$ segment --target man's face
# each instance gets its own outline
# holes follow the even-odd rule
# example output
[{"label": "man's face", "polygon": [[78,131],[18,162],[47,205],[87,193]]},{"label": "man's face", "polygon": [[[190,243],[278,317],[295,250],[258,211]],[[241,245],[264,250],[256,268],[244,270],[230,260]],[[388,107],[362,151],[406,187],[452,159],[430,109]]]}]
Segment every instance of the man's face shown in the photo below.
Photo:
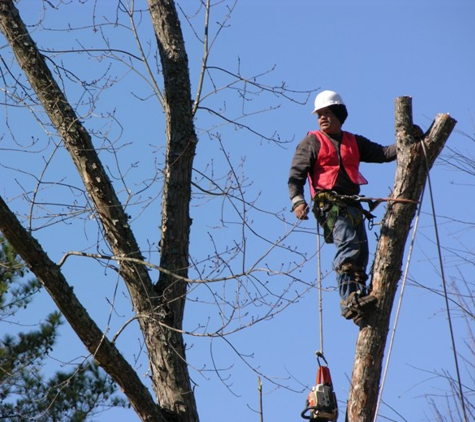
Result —
[{"label": "man's face", "polygon": [[328,107],[323,108],[317,111],[319,125],[322,132],[329,134],[339,134],[341,131],[341,123]]}]

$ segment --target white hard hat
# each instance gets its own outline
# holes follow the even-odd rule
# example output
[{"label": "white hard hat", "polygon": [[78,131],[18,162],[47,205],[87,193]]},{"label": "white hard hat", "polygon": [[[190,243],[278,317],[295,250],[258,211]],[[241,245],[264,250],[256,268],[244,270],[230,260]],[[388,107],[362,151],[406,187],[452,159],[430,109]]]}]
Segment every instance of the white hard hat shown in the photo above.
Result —
[{"label": "white hard hat", "polygon": [[321,92],[316,96],[314,105],[314,109],[312,113],[316,113],[320,109],[333,105],[345,105],[341,97],[337,92],[326,90]]}]

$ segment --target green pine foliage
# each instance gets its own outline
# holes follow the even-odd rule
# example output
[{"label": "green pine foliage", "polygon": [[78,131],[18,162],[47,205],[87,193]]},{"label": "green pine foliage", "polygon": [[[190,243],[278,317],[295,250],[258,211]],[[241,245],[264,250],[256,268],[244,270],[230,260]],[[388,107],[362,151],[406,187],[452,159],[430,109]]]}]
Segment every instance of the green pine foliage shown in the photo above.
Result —
[{"label": "green pine foliage", "polygon": [[[29,331],[5,335],[0,340],[0,419],[15,422],[37,420],[44,422],[63,421],[88,421],[99,413],[116,406],[125,406],[125,401],[116,395],[116,385],[91,360],[79,365],[75,365],[67,371],[59,371],[48,379],[42,374],[49,355],[56,342],[61,321],[60,312],[51,312],[36,328]],[[26,268],[10,245],[0,235],[0,322],[5,332],[8,325],[18,321],[17,313],[26,308],[41,288],[41,284],[37,279],[25,280]]]}]

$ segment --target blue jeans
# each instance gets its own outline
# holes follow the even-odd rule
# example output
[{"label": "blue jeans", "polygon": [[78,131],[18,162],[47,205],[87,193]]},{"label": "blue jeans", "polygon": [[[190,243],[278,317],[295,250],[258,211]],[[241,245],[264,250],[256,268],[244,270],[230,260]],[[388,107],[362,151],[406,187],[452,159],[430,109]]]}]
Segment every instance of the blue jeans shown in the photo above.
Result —
[{"label": "blue jeans", "polygon": [[[341,271],[343,264],[352,264],[353,268],[357,268],[365,274],[369,259],[368,240],[363,217],[360,208],[353,206],[340,207],[332,231],[333,242],[336,247],[336,253],[332,264],[337,276],[337,283],[341,299],[346,300],[350,293],[359,291],[363,297],[369,293],[367,288],[362,284],[356,282],[354,273]],[[324,225],[328,217],[328,213],[323,213],[318,216],[319,224]]]}]

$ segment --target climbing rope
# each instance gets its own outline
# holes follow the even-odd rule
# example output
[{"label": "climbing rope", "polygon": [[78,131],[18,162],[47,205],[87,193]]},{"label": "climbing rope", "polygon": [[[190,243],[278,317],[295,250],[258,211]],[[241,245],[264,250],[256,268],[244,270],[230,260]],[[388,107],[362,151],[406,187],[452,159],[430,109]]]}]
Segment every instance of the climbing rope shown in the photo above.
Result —
[{"label": "climbing rope", "polygon": [[[432,213],[434,222],[434,228],[438,253],[439,262],[444,293],[447,315],[456,371],[460,399],[465,422],[468,422],[465,404],[456,348],[454,332],[452,322],[447,289],[441,250],[439,234],[438,235],[437,221],[430,175],[424,140],[421,143],[426,163],[427,173],[427,179],[431,202]],[[416,219],[405,269],[397,308],[390,341],[388,349],[388,354],[383,374],[375,411],[374,422],[377,422],[377,418],[381,401],[392,350],[404,292],[407,279],[410,261],[412,255],[414,243],[421,211],[421,204],[425,189],[423,189]]]},{"label": "climbing rope", "polygon": [[401,285],[401,291],[399,297],[393,326],[390,340],[388,350],[385,366],[383,373],[380,387],[375,411],[374,422],[377,422],[377,419],[381,402],[386,379],[387,374],[392,351],[402,303],[404,293],[413,251],[414,244],[420,218],[421,208],[424,193],[424,189],[423,189],[419,206],[413,230],[407,259]]},{"label": "climbing rope", "polygon": [[364,202],[368,203],[369,209],[370,212],[374,210],[377,206],[383,202],[394,203],[411,203],[416,204],[418,202],[410,199],[402,198],[392,198],[388,197],[382,198],[367,197],[363,195],[343,195],[332,192],[331,193],[334,197],[342,200],[346,200],[358,202]]},{"label": "climbing rope", "polygon": [[[428,183],[431,200],[432,213],[433,217],[437,248],[442,281],[447,315],[451,340],[458,385],[460,399],[465,422],[468,422],[464,396],[463,391],[460,372],[459,368],[458,357],[452,321],[449,301],[444,270],[444,266],[442,260],[442,256],[439,236],[434,202],[430,177],[428,175]],[[421,143],[426,161],[426,165],[428,169],[427,154],[424,142]]]},{"label": "climbing rope", "polygon": [[322,284],[321,261],[321,252],[320,231],[319,224],[317,221],[317,280],[318,298],[319,320],[319,329],[320,351],[322,355],[324,351],[323,321],[323,307],[322,288]]}]

